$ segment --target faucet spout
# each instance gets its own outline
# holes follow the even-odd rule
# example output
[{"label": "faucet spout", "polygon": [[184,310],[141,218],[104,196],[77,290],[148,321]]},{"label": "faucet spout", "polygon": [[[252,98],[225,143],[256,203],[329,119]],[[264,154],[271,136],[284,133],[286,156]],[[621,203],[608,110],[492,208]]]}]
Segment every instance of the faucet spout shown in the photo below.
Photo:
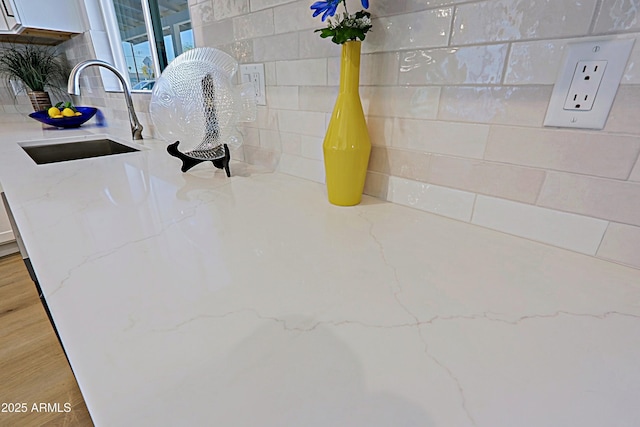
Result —
[{"label": "faucet spout", "polygon": [[142,139],[142,133],[143,127],[140,123],[136,115],[130,91],[126,82],[122,74],[112,65],[106,62],[95,59],[84,61],[78,64],[71,70],[68,82],[68,93],[74,95],[80,95],[80,90],[79,79],[80,75],[85,68],[92,66],[101,66],[113,72],[118,78],[122,85],[127,106],[131,125],[132,137],[134,140],[138,140]]}]

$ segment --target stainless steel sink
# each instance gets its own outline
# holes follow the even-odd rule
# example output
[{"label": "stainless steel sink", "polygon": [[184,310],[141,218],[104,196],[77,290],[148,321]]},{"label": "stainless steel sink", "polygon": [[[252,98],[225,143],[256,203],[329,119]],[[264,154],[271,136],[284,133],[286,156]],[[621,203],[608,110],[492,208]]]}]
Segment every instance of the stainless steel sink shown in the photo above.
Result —
[{"label": "stainless steel sink", "polygon": [[126,153],[139,151],[138,149],[119,143],[108,138],[63,142],[58,143],[26,144],[20,144],[23,150],[38,164],[43,164],[59,162]]}]

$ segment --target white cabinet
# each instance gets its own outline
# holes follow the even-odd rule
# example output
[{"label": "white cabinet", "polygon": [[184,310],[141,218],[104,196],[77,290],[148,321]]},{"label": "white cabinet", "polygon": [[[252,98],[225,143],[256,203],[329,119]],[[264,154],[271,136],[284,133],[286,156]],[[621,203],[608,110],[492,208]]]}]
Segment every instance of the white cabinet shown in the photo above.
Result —
[{"label": "white cabinet", "polygon": [[59,34],[75,34],[84,32],[85,28],[84,9],[81,0],[57,0],[53,1],[33,0],[1,0],[0,9],[2,9],[2,19],[0,23],[0,34],[6,34],[38,36],[43,36]]},{"label": "white cabinet", "polygon": [[15,239],[10,222],[9,220],[3,203],[0,203],[0,246],[8,242],[14,241]]},{"label": "white cabinet", "polygon": [[18,25],[16,20],[13,6],[10,0],[0,0],[0,32],[14,32]]}]

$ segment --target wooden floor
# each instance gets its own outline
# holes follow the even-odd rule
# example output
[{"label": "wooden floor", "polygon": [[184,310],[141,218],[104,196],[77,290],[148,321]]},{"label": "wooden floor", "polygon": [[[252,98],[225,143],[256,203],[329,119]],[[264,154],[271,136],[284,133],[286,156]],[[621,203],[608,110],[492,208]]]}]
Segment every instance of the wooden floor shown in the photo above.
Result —
[{"label": "wooden floor", "polygon": [[[92,422],[81,394],[69,365],[44,309],[38,297],[36,289],[19,255],[11,255],[0,259],[0,406],[0,426],[22,427],[39,426],[93,426]],[[27,412],[15,412],[17,408]]]}]

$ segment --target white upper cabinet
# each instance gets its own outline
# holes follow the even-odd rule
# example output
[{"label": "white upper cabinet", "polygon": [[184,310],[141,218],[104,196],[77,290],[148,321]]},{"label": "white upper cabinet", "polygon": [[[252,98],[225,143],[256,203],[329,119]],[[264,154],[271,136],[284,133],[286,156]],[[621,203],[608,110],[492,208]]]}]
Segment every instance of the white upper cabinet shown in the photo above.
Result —
[{"label": "white upper cabinet", "polygon": [[84,10],[80,0],[59,0],[53,1],[31,0],[0,0],[1,17],[0,22],[0,34],[43,36],[70,35],[84,32],[85,28],[84,17]]}]

